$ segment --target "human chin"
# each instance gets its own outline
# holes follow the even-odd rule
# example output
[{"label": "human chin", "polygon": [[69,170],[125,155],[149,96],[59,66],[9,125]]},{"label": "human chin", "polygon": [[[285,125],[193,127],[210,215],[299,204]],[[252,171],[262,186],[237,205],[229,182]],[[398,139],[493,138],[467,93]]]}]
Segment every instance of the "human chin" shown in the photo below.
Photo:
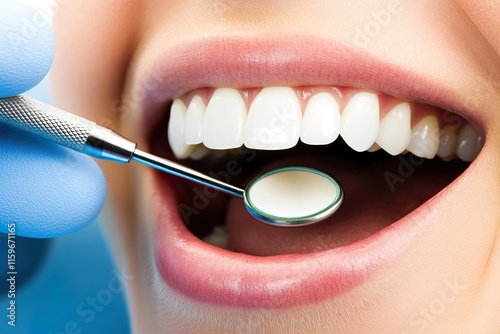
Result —
[{"label": "human chin", "polygon": [[[134,124],[142,135],[141,146],[155,153],[241,186],[258,173],[276,166],[300,164],[322,169],[336,176],[345,188],[346,202],[338,213],[321,224],[298,229],[279,229],[263,225],[248,215],[238,200],[144,168],[140,170],[140,218],[150,223],[141,234],[140,253],[152,275],[143,285],[146,291],[152,286],[155,312],[162,331],[178,333],[221,333],[233,330],[281,333],[329,333],[353,330],[379,332],[384,328],[401,332],[428,329],[436,330],[445,325],[444,312],[452,318],[459,313],[488,258],[495,236],[495,218],[487,208],[495,205],[488,179],[495,178],[490,168],[493,145],[487,139],[492,130],[481,113],[474,112],[458,97],[459,93],[426,77],[338,43],[307,37],[310,52],[289,38],[263,37],[259,39],[217,38],[183,44],[167,50],[157,59],[144,65],[137,86],[143,89],[139,117]],[[277,121],[283,122],[273,128],[269,124]],[[292,111],[280,115],[276,110]],[[150,306],[151,299],[142,300]]]}]

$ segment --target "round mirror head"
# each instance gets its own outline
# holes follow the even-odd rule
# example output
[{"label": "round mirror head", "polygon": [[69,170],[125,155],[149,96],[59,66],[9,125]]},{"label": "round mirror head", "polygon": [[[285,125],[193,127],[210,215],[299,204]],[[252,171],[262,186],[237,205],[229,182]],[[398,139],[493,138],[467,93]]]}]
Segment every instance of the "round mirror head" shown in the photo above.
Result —
[{"label": "round mirror head", "polygon": [[343,189],[339,182],[329,175],[315,169],[304,167],[286,167],[269,171],[253,179],[245,189],[244,201],[247,211],[255,218],[273,226],[290,227],[298,227],[312,224],[327,218],[339,208],[343,200]]}]

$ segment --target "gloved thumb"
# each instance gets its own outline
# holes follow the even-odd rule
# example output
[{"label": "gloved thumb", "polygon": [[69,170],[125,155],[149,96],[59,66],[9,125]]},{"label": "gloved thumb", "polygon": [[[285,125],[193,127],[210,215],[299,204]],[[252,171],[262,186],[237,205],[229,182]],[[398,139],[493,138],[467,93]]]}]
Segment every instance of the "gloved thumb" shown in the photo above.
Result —
[{"label": "gloved thumb", "polygon": [[65,148],[57,146],[48,142],[38,140],[31,135],[13,129],[5,125],[0,125],[0,232],[8,234],[10,227],[15,229],[15,234],[20,236],[40,238],[49,238],[68,234],[79,230],[95,220],[102,208],[105,197],[105,181],[101,171],[95,162],[86,156]]},{"label": "gloved thumb", "polygon": [[10,0],[0,0],[0,98],[20,94],[32,88],[44,78],[50,68],[54,55],[55,45],[53,31],[45,14],[30,7],[18,1]]}]

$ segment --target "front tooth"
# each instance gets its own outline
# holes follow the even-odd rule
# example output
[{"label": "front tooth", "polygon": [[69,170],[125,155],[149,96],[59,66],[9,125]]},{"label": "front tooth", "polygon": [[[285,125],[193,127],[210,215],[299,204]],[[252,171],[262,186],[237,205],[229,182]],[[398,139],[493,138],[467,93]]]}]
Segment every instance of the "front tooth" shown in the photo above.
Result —
[{"label": "front tooth", "polygon": [[168,127],[168,138],[170,146],[176,158],[181,159],[188,158],[194,147],[185,143],[184,137],[184,133],[186,118],[187,108],[183,102],[179,99],[175,99],[173,103],[171,109],[169,122]]},{"label": "front tooth", "polygon": [[215,226],[212,232],[208,235],[203,238],[203,241],[210,244],[218,247],[224,249],[229,250],[229,237],[227,232],[224,226]]},{"label": "front tooth", "polygon": [[203,137],[203,121],[205,113],[206,106],[203,100],[198,96],[194,96],[191,101],[187,110],[186,119],[186,123],[185,127],[184,136],[185,143],[193,145],[202,143]]},{"label": "front tooth", "polygon": [[302,142],[311,145],[326,145],[335,141],[340,133],[340,112],[338,104],[334,97],[327,93],[318,93],[311,98],[308,103],[304,114],[301,129],[301,136],[300,138]]},{"label": "front tooth", "polygon": [[415,127],[412,131],[412,137],[407,149],[415,155],[422,158],[426,158],[430,159],[434,158],[438,151],[439,147],[439,126],[437,118],[433,115],[430,115],[423,118]]},{"label": "front tooth", "polygon": [[247,114],[246,105],[240,93],[236,89],[220,88],[215,91],[206,109],[205,117],[203,127],[203,144],[207,147],[213,149],[228,149],[241,147],[243,144],[244,133]]},{"label": "front tooth", "polygon": [[379,126],[379,102],[376,94],[363,92],[353,96],[345,108],[342,115],[341,135],[347,144],[356,151],[360,152],[368,150],[374,143],[377,137]]},{"label": "front tooth", "polygon": [[411,130],[411,111],[409,103],[401,103],[392,109],[381,122],[376,142],[382,148],[390,154],[394,156],[403,152],[408,146],[410,142],[412,133]]},{"label": "front tooth", "polygon": [[472,162],[476,158],[480,151],[482,147],[480,137],[476,130],[471,124],[466,124],[460,131],[458,135],[458,146],[456,152],[457,156],[463,161]]},{"label": "front tooth", "polygon": [[293,89],[286,87],[269,87],[263,89],[254,100],[251,106],[248,114],[245,132],[244,144],[247,148],[272,150],[287,149],[295,146],[299,140],[302,117],[301,108],[296,94]]},{"label": "front tooth", "polygon": [[442,129],[440,131],[440,137],[439,148],[437,154],[440,158],[446,161],[451,159],[456,156],[457,142],[457,135],[455,127],[451,125],[447,125]]}]

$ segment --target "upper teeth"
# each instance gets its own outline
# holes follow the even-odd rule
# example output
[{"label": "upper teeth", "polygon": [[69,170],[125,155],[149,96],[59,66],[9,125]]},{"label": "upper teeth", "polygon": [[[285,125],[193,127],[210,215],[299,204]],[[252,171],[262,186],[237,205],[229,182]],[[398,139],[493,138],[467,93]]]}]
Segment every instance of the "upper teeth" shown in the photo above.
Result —
[{"label": "upper teeth", "polygon": [[380,111],[378,98],[375,94],[362,92],[353,96],[344,109],[341,122],[341,135],[348,145],[358,152],[367,151],[376,141],[379,128],[379,115]]},{"label": "upper teeth", "polygon": [[408,150],[418,156],[427,158],[431,159],[437,154],[439,147],[439,126],[438,121],[435,115],[430,115],[425,117],[412,129],[411,140],[408,146]]},{"label": "upper teeth", "polygon": [[203,143],[207,148],[214,149],[222,149],[237,148],[243,146],[243,141],[247,114],[246,105],[239,92],[233,89],[222,88],[215,91],[207,107],[204,120],[203,133]]},{"label": "upper teeth", "polygon": [[297,144],[300,136],[302,117],[301,107],[295,92],[291,88],[285,87],[272,87],[268,88],[264,88],[257,96],[250,107],[247,118],[244,137],[244,143],[246,147],[256,149],[266,149],[270,150],[285,149],[293,147]]},{"label": "upper teeth", "polygon": [[347,144],[356,151],[375,151],[381,148],[393,156],[408,151],[418,156],[431,159],[437,155],[446,161],[457,156],[462,160],[471,161],[477,156],[482,146],[482,139],[472,125],[467,124],[458,129],[453,124],[444,124],[441,130],[437,113],[429,113],[412,126],[412,107],[409,103],[402,101],[385,112],[385,116],[380,120],[381,109],[378,95],[368,92],[357,92],[345,104],[342,111],[337,97],[329,92],[321,91],[311,95],[303,111],[296,91],[288,87],[267,87],[259,92],[248,108],[245,100],[238,90],[230,88],[219,88],[215,90],[207,104],[197,94],[192,98],[188,106],[179,98],[172,103],[168,132],[169,142],[175,156],[180,159],[191,157],[199,159],[211,151],[206,149],[195,149],[200,146],[215,150],[221,150],[237,148],[243,145],[252,149],[274,150],[287,149],[295,146],[299,140],[310,145],[326,145],[335,141],[340,134]]},{"label": "upper teeth", "polygon": [[322,92],[311,97],[304,113],[301,131],[301,141],[307,144],[314,145],[325,145],[334,142],[338,137],[340,133],[340,126],[341,122],[339,106],[336,100],[328,93]]},{"label": "upper teeth", "polygon": [[393,108],[381,122],[377,136],[376,143],[382,148],[392,155],[398,155],[408,148],[412,138],[411,119],[411,109],[409,103],[401,103]]}]

